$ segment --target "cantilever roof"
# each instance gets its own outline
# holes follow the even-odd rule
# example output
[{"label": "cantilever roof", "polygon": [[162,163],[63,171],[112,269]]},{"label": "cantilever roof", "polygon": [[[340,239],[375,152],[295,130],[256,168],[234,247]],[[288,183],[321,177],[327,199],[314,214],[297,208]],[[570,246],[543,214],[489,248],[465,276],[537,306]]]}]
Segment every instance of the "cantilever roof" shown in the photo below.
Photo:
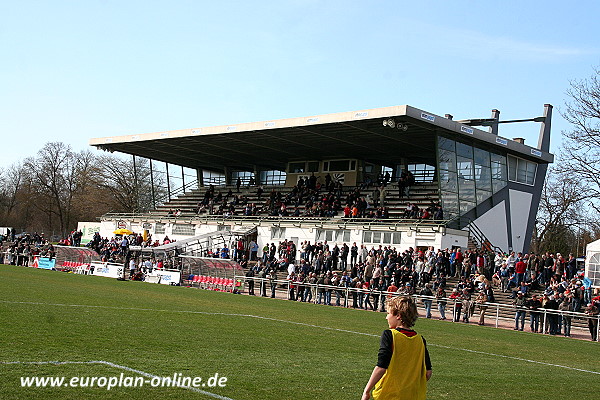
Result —
[{"label": "cantilever roof", "polygon": [[[293,161],[354,158],[385,165],[399,163],[402,158],[417,162],[431,162],[435,157],[435,142],[437,133],[443,133],[462,141],[475,143],[479,146],[502,149],[541,163],[553,163],[553,155],[535,148],[460,123],[407,105],[295,118],[161,132],[90,139],[90,144],[100,149],[136,155],[187,167],[220,170],[224,167],[242,170],[265,169],[285,170],[287,163]],[[405,131],[384,126],[383,120],[390,118],[408,127]]]}]

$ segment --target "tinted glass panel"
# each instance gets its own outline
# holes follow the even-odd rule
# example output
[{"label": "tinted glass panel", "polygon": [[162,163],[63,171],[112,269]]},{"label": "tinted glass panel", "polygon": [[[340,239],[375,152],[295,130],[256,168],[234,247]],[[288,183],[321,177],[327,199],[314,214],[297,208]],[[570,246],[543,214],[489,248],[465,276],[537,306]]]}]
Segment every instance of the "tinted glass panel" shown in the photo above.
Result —
[{"label": "tinted glass panel", "polygon": [[290,163],[289,166],[289,171],[292,173],[301,173],[305,172],[305,163],[303,162],[299,162],[297,163]]},{"label": "tinted glass panel", "polygon": [[509,156],[507,159],[508,161],[508,179],[512,181],[516,181],[517,179],[517,159],[514,157]]},{"label": "tinted glass panel", "polygon": [[458,192],[458,186],[457,175],[455,172],[440,170],[440,186],[443,193],[447,191],[452,192]]},{"label": "tinted glass panel", "polygon": [[536,174],[537,164],[536,164],[532,162],[527,162],[526,175],[526,179],[525,183],[532,185],[534,184],[535,176]]},{"label": "tinted glass panel", "polygon": [[475,201],[475,188],[474,181],[469,180],[465,180],[459,179],[459,197],[461,200]]},{"label": "tinted glass panel", "polygon": [[474,157],[475,163],[476,165],[480,165],[485,167],[489,167],[490,165],[490,154],[488,151],[481,149],[475,148],[474,151]]},{"label": "tinted glass panel", "polygon": [[454,152],[446,150],[440,149],[438,154],[439,162],[440,169],[443,169],[452,171],[456,171],[456,155]]},{"label": "tinted glass panel", "polygon": [[474,208],[475,208],[475,203],[473,202],[460,201],[460,213],[463,214]]},{"label": "tinted glass panel", "polygon": [[456,145],[456,152],[458,156],[465,157],[471,159],[473,159],[473,147],[459,142],[457,142]]},{"label": "tinted glass panel", "polygon": [[490,197],[492,193],[490,191],[486,191],[477,189],[477,193],[476,191],[477,197],[477,203],[480,203]]},{"label": "tinted glass panel", "polygon": [[449,150],[451,151],[455,151],[455,141],[452,140],[441,136],[438,136],[438,147],[441,149]]},{"label": "tinted glass panel", "polygon": [[338,160],[334,161],[329,161],[329,171],[348,171],[349,169],[349,160]]},{"label": "tinted glass panel", "polygon": [[473,165],[473,160],[463,157],[459,156],[457,158],[457,170],[459,178],[472,180],[474,178]]},{"label": "tinted glass panel", "polygon": [[491,178],[491,169],[479,166],[475,166],[475,171],[476,185],[478,189],[481,189],[489,191],[492,189]]}]

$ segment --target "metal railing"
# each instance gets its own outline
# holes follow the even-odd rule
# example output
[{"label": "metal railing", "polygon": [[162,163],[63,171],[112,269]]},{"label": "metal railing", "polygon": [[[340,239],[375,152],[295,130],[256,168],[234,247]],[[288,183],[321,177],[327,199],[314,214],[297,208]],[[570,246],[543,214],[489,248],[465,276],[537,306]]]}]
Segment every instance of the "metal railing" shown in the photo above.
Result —
[{"label": "metal railing", "polygon": [[[354,301],[354,294],[364,296],[368,295],[378,302],[375,311],[385,311],[385,300],[392,297],[403,295],[402,293],[331,285],[315,284],[304,282],[291,281],[287,279],[276,279],[240,276],[235,275],[234,280],[245,283],[252,281],[260,286],[264,282],[268,291],[272,290],[272,284],[278,285],[279,290],[284,289],[286,293],[286,298],[290,299],[291,289],[303,288],[311,290],[311,302],[317,304],[319,290],[326,291],[336,295],[340,295],[340,306],[343,300],[344,307],[350,307],[350,300]],[[547,332],[550,328],[550,316],[556,316],[560,322],[565,316],[573,319],[586,320],[595,319],[596,339],[600,338],[600,315],[591,316],[581,312],[563,311],[539,308],[533,311],[539,313],[539,322],[540,332]],[[500,321],[515,321],[516,310],[531,314],[532,310],[526,307],[521,307],[499,303],[484,302],[480,305],[486,307],[484,313],[489,318],[493,318],[495,328],[500,327]],[[448,297],[440,299],[434,296],[426,296],[413,294],[412,297],[416,299],[418,304],[424,307],[424,299],[437,303],[444,302],[451,308],[457,301]],[[572,325],[570,329],[585,330],[582,326]],[[431,310],[435,312],[436,308],[432,306]],[[294,296],[298,296],[297,290]],[[513,314],[509,317],[505,316]]]},{"label": "metal railing", "polygon": [[501,248],[492,244],[482,231],[475,223],[472,219],[467,217],[461,216],[457,216],[446,222],[449,228],[450,227],[461,229],[467,228],[470,236],[480,248],[496,253],[499,252],[503,252]]},{"label": "metal railing", "polygon": [[225,216],[222,215],[170,216],[134,213],[108,213],[99,218],[103,220],[126,219],[142,221],[152,221],[178,223],[198,223],[215,222],[223,224],[233,222],[239,225],[245,223],[259,226],[263,223],[276,224],[287,224],[297,226],[308,224],[325,224],[338,225],[341,230],[347,227],[361,227],[368,230],[375,226],[379,227],[384,226],[390,228],[407,227],[415,231],[431,230],[433,232],[438,232],[446,228],[448,220],[418,219],[391,218],[385,219],[353,218],[329,217],[308,217],[302,216],[298,217],[288,216],[284,217],[274,216],[243,216],[239,215]]}]

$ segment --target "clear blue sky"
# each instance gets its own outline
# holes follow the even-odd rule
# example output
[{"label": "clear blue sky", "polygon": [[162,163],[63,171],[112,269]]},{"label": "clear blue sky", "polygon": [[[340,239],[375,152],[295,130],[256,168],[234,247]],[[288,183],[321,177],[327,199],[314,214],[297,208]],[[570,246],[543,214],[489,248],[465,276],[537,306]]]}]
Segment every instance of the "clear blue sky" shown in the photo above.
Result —
[{"label": "clear blue sky", "polygon": [[[407,104],[441,115],[452,113],[455,119],[489,117],[492,109],[498,107],[504,120],[540,116],[545,102],[555,105],[552,151],[558,151],[561,130],[570,129],[557,111],[563,106],[570,80],[588,77],[600,62],[600,2],[596,1],[367,1],[137,1],[121,0],[51,1],[0,1],[0,129],[3,141],[0,169],[34,154],[48,141],[64,141],[77,150],[88,148],[89,138],[266,120]],[[540,124],[501,125],[500,135],[507,137],[525,137],[528,144],[536,144]]]}]

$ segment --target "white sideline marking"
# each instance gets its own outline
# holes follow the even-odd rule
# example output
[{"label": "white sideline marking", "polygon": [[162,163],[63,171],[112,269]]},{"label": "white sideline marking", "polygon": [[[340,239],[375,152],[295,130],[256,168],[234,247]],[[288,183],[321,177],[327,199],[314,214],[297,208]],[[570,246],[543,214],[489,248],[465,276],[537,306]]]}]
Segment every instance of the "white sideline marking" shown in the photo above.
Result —
[{"label": "white sideline marking", "polygon": [[[30,361],[32,362],[14,361],[4,362],[0,361],[0,364],[9,365],[19,364],[24,365],[32,364],[37,365],[45,365],[50,364],[54,365],[71,364],[97,364],[106,365],[115,368],[120,369],[150,378],[160,378],[159,376],[125,366],[102,360],[96,361]],[[178,384],[177,387],[189,390],[222,400],[233,400],[233,399],[206,391],[190,386]]]},{"label": "white sideline marking", "polygon": [[[172,310],[143,308],[94,305],[69,304],[34,302],[18,302],[14,301],[0,300],[0,303],[19,304],[44,305],[49,306],[83,307],[122,310],[130,310],[158,312],[179,313],[232,316],[253,318],[298,325],[322,329],[380,338],[380,335],[329,327],[268,317],[246,314],[183,310]],[[593,374],[600,375],[600,372],[557,364],[498,354],[469,349],[452,347],[433,343],[428,343],[429,346],[462,351],[491,356],[544,365],[556,367]]]}]

